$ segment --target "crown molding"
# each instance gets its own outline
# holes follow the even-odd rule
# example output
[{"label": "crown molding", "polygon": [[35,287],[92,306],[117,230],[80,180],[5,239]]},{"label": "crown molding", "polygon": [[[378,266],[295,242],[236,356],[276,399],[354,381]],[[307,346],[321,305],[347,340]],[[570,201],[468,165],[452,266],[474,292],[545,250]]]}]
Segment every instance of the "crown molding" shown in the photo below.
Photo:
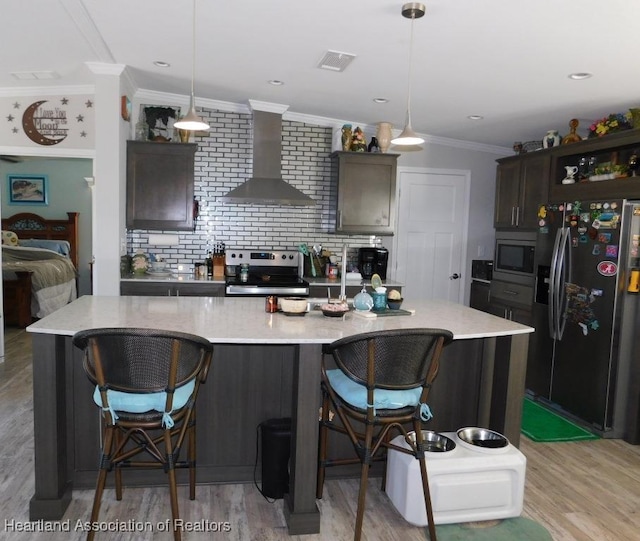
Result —
[{"label": "crown molding", "polygon": [[[324,117],[289,111],[286,105],[254,100],[249,100],[249,104],[243,104],[196,97],[196,105],[203,108],[242,114],[251,114],[252,108],[281,113],[285,120],[294,121],[316,126],[340,129],[345,122],[360,126],[367,133],[375,133],[377,125],[328,117]],[[0,97],[37,96],[95,94],[95,85],[77,85],[75,86],[59,86],[0,88]],[[429,135],[420,133],[426,143],[504,156],[512,154],[513,149],[509,148],[468,141]],[[161,92],[138,88],[133,95],[135,99],[143,103],[174,105],[189,107],[190,99],[188,95]],[[90,64],[96,68],[95,73],[123,73],[133,89],[135,85],[127,69],[123,69],[123,65],[108,65],[100,63],[86,63],[91,68]],[[399,133],[400,129],[391,131]]]},{"label": "crown molding", "polygon": [[22,147],[0,146],[0,152],[3,154],[24,156],[37,157],[66,158],[78,158],[95,159],[95,150],[91,149],[78,149],[27,147]]},{"label": "crown molding", "polygon": [[287,111],[289,106],[282,104],[267,102],[251,99],[249,99],[249,104],[252,111],[256,110],[261,111],[276,113],[281,115]]},{"label": "crown molding", "polygon": [[50,86],[34,87],[10,87],[0,88],[0,97],[35,96],[33,97],[46,96],[71,95],[91,95],[95,94],[95,85],[74,85],[72,86]]},{"label": "crown molding", "polygon": [[85,64],[90,71],[95,74],[102,75],[106,75],[121,76],[125,70],[127,66],[124,64],[119,64],[96,62],[85,62]]}]

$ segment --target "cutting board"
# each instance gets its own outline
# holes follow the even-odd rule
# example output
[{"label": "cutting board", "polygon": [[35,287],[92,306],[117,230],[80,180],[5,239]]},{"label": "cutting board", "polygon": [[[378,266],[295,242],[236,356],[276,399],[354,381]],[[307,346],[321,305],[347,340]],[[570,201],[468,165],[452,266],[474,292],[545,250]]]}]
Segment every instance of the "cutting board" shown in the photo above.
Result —
[{"label": "cutting board", "polygon": [[386,309],[383,311],[369,311],[367,312],[353,311],[353,314],[359,317],[366,318],[373,318],[391,316],[406,316],[415,314],[415,310],[410,310],[398,309],[396,310]]}]

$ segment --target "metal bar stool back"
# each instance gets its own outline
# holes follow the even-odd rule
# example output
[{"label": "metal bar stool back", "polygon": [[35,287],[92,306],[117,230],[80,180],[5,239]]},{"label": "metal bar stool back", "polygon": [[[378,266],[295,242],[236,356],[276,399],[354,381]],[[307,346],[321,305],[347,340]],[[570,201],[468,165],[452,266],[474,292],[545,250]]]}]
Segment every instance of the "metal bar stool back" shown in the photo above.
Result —
[{"label": "metal bar stool back", "polygon": [[[323,395],[320,432],[317,497],[322,498],[326,467],[357,463],[361,464],[360,485],[354,539],[360,541],[369,469],[374,460],[385,460],[385,455],[381,451],[390,448],[413,455],[420,463],[429,534],[431,541],[436,541],[436,535],[425,458],[426,443],[422,437],[423,425],[431,416],[427,401],[430,389],[437,375],[443,347],[453,340],[452,332],[442,329],[403,329],[364,333],[338,340],[324,347],[324,353],[333,356],[337,369],[328,369],[323,355],[321,383]],[[329,459],[327,453],[329,430],[348,435],[357,457]],[[393,445],[390,440],[393,433],[401,433],[410,449]],[[416,437],[411,437],[405,426],[410,424]],[[331,409],[335,410],[336,418],[330,419]]]},{"label": "metal bar stool back", "polygon": [[[179,332],[139,328],[99,328],[78,332],[73,338],[73,344],[84,351],[83,366],[90,381],[96,385],[93,397],[95,404],[101,408],[103,433],[100,465],[91,517],[91,524],[97,523],[107,473],[115,469],[116,499],[122,499],[122,468],[162,468],[168,474],[173,525],[174,539],[181,540],[181,533],[178,527],[179,512],[177,494],[176,468],[189,468],[190,499],[195,499],[195,404],[200,385],[206,381],[213,353],[213,344],[201,337]],[[185,439],[187,448],[185,459],[180,458]],[[93,539],[95,531],[91,528],[86,539]]]}]

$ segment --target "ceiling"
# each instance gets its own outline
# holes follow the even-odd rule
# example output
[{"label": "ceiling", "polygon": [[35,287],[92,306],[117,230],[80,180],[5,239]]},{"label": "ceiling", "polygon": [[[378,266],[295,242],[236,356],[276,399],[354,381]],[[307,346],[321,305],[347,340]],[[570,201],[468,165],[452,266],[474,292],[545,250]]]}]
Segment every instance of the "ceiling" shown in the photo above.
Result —
[{"label": "ceiling", "polygon": [[[640,70],[636,68],[638,41],[633,21],[640,21],[640,2],[629,0],[537,0],[531,3],[508,0],[427,0],[425,16],[414,23],[414,38],[411,103],[413,128],[422,134],[511,148],[514,141],[540,140],[549,128],[565,135],[571,118],[580,119],[579,134],[585,135],[589,124],[596,119],[640,105]],[[410,21],[401,16],[402,1],[384,0],[311,2],[298,0],[197,0],[196,97],[245,104],[251,99],[289,105],[288,111],[371,125],[388,120],[399,130],[404,123],[408,85]],[[106,62],[126,65],[133,82],[140,89],[186,95],[190,94],[192,55],[192,0],[14,0],[3,8],[3,30],[0,36],[0,87],[5,95],[14,88],[93,84],[93,77],[85,62]],[[344,72],[322,70],[316,66],[328,50],[356,55]],[[57,79],[17,80],[11,73],[54,71]],[[571,80],[567,75],[578,71],[594,74],[587,80]],[[157,60],[171,64],[167,69],[153,65]],[[384,104],[373,103],[379,96],[390,100]],[[283,86],[272,86],[269,80],[282,80]],[[483,120],[469,120],[468,115],[482,115]]]}]

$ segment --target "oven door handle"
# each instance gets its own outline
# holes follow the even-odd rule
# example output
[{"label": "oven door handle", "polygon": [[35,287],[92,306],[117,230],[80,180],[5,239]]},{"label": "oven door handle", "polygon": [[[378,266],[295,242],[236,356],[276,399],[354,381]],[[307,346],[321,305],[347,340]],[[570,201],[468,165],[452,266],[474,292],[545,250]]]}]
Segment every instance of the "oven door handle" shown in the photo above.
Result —
[{"label": "oven door handle", "polygon": [[305,296],[303,297],[309,296],[309,288],[305,286],[283,288],[276,286],[261,286],[239,285],[227,284],[225,291],[226,295],[264,296],[270,295]]}]

